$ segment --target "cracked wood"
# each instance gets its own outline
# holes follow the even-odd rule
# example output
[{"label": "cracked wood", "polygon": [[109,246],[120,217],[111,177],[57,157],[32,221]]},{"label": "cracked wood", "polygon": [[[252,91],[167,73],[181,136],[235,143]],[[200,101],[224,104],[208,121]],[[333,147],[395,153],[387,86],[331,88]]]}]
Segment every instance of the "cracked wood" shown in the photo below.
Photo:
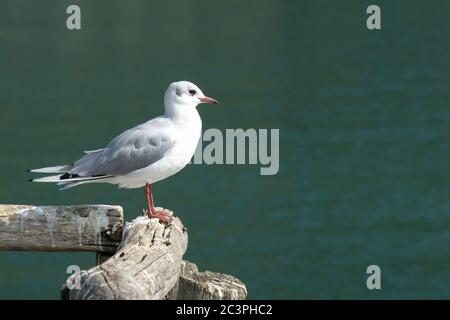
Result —
[{"label": "cracked wood", "polygon": [[2,205],[0,207],[0,250],[52,251],[87,251],[103,253],[114,253],[121,239],[124,221],[122,208],[118,206],[100,205],[54,206]]},{"label": "cracked wood", "polygon": [[183,255],[187,247],[187,235],[181,222],[177,217],[169,225],[161,224],[157,219],[150,219],[146,217],[139,217],[126,224],[123,235],[123,239],[115,255],[101,264],[90,269],[81,271],[79,275],[75,274],[69,277],[66,281],[65,298],[73,300],[110,299],[141,299],[146,300],[163,299],[171,289],[176,284],[180,274],[180,267]]}]

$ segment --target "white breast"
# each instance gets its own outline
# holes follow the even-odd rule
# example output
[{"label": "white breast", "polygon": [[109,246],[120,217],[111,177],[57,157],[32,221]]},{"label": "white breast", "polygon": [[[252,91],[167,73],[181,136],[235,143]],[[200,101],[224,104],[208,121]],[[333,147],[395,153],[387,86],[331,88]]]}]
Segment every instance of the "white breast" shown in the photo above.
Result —
[{"label": "white breast", "polygon": [[190,161],[195,152],[201,133],[202,123],[197,111],[187,115],[185,113],[182,118],[169,119],[173,122],[171,135],[174,142],[173,147],[166,153],[162,159],[144,168],[129,173],[119,177],[115,177],[113,183],[119,184],[119,187],[128,188],[136,188],[144,186],[147,183],[155,183],[175,174],[185,167]]}]

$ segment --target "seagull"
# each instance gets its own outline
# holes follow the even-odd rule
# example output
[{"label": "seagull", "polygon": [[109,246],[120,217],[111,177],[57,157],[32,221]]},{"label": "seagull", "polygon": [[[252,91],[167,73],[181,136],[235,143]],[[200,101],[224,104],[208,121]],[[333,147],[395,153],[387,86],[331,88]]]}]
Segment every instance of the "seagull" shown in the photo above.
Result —
[{"label": "seagull", "polygon": [[164,95],[164,114],[127,130],[115,138],[104,148],[85,152],[84,156],[70,164],[28,170],[37,173],[57,174],[29,180],[33,182],[47,182],[56,183],[63,186],[61,190],[89,183],[105,183],[116,184],[120,188],[144,188],[147,205],[147,214],[149,218],[158,218],[162,223],[171,221],[171,216],[163,210],[155,207],[152,192],[152,184],[167,178],[177,173],[189,163],[195,151],[201,135],[202,122],[196,107],[200,104],[219,104],[216,100],[206,96],[195,84],[187,81],[179,81],[170,84]]}]

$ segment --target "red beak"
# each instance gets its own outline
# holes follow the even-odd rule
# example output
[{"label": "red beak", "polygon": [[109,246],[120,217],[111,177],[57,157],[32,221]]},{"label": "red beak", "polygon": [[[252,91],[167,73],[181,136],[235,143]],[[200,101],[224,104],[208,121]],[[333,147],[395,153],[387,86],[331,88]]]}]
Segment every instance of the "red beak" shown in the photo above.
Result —
[{"label": "red beak", "polygon": [[200,98],[200,100],[201,102],[207,104],[218,104],[218,100],[217,102],[216,100],[209,97],[204,96],[206,97]]}]

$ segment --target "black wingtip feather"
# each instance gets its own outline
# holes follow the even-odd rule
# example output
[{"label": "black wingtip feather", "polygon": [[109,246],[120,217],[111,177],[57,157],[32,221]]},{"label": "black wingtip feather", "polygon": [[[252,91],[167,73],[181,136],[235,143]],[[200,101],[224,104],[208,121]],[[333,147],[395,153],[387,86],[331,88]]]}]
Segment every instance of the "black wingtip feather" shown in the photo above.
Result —
[{"label": "black wingtip feather", "polygon": [[28,182],[34,182],[34,179],[28,179]]},{"label": "black wingtip feather", "polygon": [[60,176],[60,180],[75,178],[80,177],[78,174],[72,174],[66,173]]}]

